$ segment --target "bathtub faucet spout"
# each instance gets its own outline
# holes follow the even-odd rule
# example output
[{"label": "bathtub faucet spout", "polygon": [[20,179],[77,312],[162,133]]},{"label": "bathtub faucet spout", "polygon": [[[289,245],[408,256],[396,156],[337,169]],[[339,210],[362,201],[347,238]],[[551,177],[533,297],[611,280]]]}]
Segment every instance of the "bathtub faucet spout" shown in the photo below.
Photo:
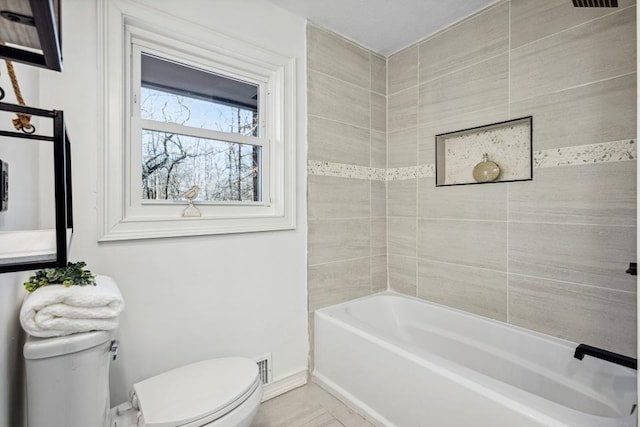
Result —
[{"label": "bathtub faucet spout", "polygon": [[579,344],[576,349],[574,355],[576,359],[582,360],[585,354],[597,358],[613,363],[637,370],[637,359],[626,356],[595,347],[584,344]]}]

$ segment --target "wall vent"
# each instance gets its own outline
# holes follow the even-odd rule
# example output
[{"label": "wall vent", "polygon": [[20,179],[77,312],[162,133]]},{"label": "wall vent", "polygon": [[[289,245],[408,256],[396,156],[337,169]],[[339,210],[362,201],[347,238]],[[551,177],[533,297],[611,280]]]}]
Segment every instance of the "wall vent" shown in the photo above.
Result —
[{"label": "wall vent", "polygon": [[255,360],[258,366],[259,372],[259,376],[263,384],[265,385],[270,383],[272,378],[272,360],[271,353],[266,355]]},{"label": "wall vent", "polygon": [[574,7],[618,7],[618,0],[573,0]]}]

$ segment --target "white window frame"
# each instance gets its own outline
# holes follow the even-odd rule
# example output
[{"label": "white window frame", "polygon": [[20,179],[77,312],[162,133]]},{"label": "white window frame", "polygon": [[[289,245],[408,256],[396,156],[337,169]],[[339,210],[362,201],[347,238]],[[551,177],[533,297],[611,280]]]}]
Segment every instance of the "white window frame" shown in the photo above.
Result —
[{"label": "white window frame", "polygon": [[[99,0],[99,76],[102,89],[99,115],[99,191],[98,204],[100,241],[122,240],[293,229],[296,225],[295,204],[295,59],[218,33],[194,23],[182,20],[129,0]],[[133,99],[139,100],[139,55],[141,51],[259,85],[259,127],[258,138],[188,127],[188,134],[206,138],[261,146],[262,200],[258,202],[214,202],[196,203],[202,217],[181,217],[187,201],[151,201],[141,199],[141,129],[164,130],[184,134],[182,125],[143,120]]]},{"label": "white window frame", "polygon": [[[241,144],[258,146],[262,148],[261,153],[260,175],[262,200],[258,202],[218,201],[197,202],[198,209],[206,216],[215,217],[221,211],[215,206],[226,205],[239,205],[250,206],[269,205],[269,139],[261,135],[269,135],[268,122],[263,116],[268,114],[266,102],[269,96],[269,81],[260,76],[252,73],[248,75],[238,75],[226,69],[221,69],[219,64],[195,58],[184,52],[175,51],[170,46],[160,45],[156,40],[138,39],[132,31],[127,31],[126,38],[127,47],[131,47],[131,51],[128,55],[126,69],[130,71],[130,76],[127,80],[129,86],[126,92],[130,101],[127,105],[129,109],[131,152],[125,173],[125,193],[128,189],[130,194],[124,196],[132,201],[130,208],[133,215],[164,215],[170,208],[173,216],[180,215],[185,207],[185,202],[178,202],[171,200],[146,200],[142,198],[142,186],[138,185],[141,175],[142,154],[140,148],[142,144],[142,129],[178,134]],[[258,106],[259,116],[259,136],[255,137],[204,129],[200,129],[173,123],[166,123],[140,118],[141,90],[141,55],[144,53],[193,67],[257,85],[259,89],[259,102]]]}]

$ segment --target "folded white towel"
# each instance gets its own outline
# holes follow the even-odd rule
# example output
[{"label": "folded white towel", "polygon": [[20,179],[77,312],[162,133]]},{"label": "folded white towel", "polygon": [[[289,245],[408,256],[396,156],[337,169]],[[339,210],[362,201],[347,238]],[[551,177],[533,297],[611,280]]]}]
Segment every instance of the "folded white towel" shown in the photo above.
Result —
[{"label": "folded white towel", "polygon": [[39,288],[27,296],[23,302],[20,313],[20,321],[24,330],[32,336],[41,337],[63,336],[69,334],[94,330],[111,330],[118,327],[118,316],[124,308],[124,300],[115,282],[107,276],[96,276],[96,286],[46,286]]}]

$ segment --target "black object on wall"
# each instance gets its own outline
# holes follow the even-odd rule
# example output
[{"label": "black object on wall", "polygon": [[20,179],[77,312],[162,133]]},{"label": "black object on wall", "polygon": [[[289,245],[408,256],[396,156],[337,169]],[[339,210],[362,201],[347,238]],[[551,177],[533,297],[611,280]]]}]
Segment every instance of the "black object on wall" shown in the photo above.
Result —
[{"label": "black object on wall", "polygon": [[637,274],[637,263],[635,262],[630,262],[629,267],[626,271],[626,273],[631,275],[636,276]]},{"label": "black object on wall", "polygon": [[[19,3],[7,4],[0,3],[0,7],[6,7],[0,11],[0,19],[6,20],[7,31],[0,34],[3,42],[11,44],[13,46],[0,45],[0,57],[32,65],[57,71],[62,71],[61,24],[60,0],[28,0],[29,8],[26,13],[23,9],[11,9],[23,6]],[[28,44],[32,45],[28,47],[23,39],[15,40],[16,34],[29,34],[34,29],[38,36]],[[34,46],[43,53],[33,52]],[[16,31],[20,26],[23,31]],[[28,48],[23,50],[22,46]],[[29,12],[31,15],[24,14]]]},{"label": "black object on wall", "polygon": [[573,0],[574,7],[618,7],[618,0]]},{"label": "black object on wall", "polygon": [[9,186],[8,179],[9,174],[8,171],[8,164],[0,159],[0,212],[6,211],[8,208],[8,190]]},{"label": "black object on wall", "polygon": [[39,259],[30,259],[26,261],[22,258],[17,258],[16,262],[9,260],[1,260],[0,267],[0,273],[66,266],[68,262],[68,254],[71,237],[73,231],[70,144],[66,131],[63,112],[58,110],[47,110],[0,102],[0,111],[5,111],[51,119],[53,123],[53,136],[42,135],[35,133],[28,134],[23,132],[0,130],[0,136],[41,141],[47,141],[53,143],[55,214],[55,226],[56,248],[55,257],[49,254]]}]

